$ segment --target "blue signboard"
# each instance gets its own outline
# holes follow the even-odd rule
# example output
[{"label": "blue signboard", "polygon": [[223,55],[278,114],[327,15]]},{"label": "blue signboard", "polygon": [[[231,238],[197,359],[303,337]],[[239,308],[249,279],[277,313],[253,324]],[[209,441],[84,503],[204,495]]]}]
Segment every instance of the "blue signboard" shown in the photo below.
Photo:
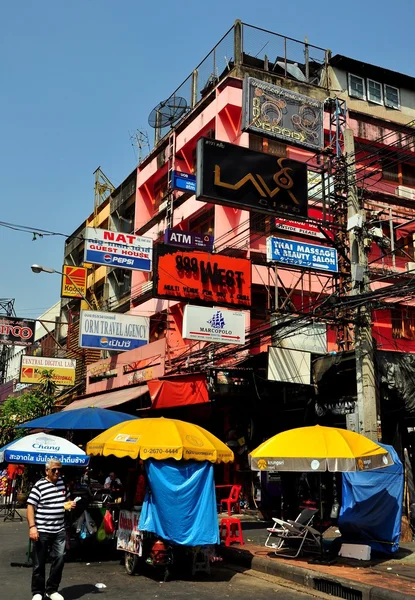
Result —
[{"label": "blue signboard", "polygon": [[89,263],[133,270],[139,270],[148,272],[152,270],[152,261],[153,241],[151,238],[141,237],[136,235],[93,228],[85,228],[85,237],[84,262]]},{"label": "blue signboard", "polygon": [[185,173],[183,172],[173,171],[172,178],[172,188],[182,191],[196,193],[196,176],[192,174]]},{"label": "blue signboard", "polygon": [[336,248],[299,242],[281,238],[269,237],[267,240],[267,260],[284,264],[330,272],[338,272],[338,261]]},{"label": "blue signboard", "polygon": [[214,239],[212,235],[187,232],[171,229],[166,229],[164,236],[164,243],[184,248],[203,249],[212,252]]},{"label": "blue signboard", "polygon": [[115,313],[111,313],[87,310],[87,311],[82,310],[80,315],[79,336],[79,346],[83,348],[92,348],[116,351],[126,351],[135,349],[149,343],[149,318],[140,316]]}]

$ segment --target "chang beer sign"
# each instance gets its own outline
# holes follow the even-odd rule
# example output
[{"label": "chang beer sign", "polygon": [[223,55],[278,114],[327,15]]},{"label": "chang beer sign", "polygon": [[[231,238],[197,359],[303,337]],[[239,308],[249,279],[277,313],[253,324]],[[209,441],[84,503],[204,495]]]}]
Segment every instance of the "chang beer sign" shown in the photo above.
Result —
[{"label": "chang beer sign", "polygon": [[149,318],[145,317],[114,313],[91,311],[81,311],[80,322],[79,347],[116,351],[126,351],[135,349],[149,343]]}]

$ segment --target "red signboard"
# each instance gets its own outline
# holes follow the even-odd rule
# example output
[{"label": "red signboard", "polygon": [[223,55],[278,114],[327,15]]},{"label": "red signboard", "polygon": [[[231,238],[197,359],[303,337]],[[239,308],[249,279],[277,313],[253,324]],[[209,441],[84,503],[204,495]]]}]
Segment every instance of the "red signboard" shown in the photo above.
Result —
[{"label": "red signboard", "polygon": [[154,296],[172,299],[222,305],[250,307],[251,303],[251,262],[247,259],[237,258],[200,251],[185,251],[159,245],[154,269],[155,277],[153,290]]}]

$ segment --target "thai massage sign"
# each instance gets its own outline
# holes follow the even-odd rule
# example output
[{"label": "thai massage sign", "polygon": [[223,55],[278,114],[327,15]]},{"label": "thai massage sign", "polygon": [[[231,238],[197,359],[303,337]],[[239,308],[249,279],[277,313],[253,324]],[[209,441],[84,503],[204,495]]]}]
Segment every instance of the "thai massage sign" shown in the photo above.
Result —
[{"label": "thai massage sign", "polygon": [[159,245],[155,262],[153,295],[159,297],[188,301],[192,300],[204,303],[213,303],[221,305],[242,306],[251,306],[251,265],[249,260],[213,254],[200,251],[184,251],[167,246]]}]

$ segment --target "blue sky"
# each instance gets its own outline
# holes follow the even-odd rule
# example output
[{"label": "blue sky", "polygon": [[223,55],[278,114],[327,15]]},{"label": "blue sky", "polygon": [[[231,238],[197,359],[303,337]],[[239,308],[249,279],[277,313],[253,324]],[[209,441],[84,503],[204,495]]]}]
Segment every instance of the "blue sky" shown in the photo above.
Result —
[{"label": "blue sky", "polygon": [[[150,138],[153,134],[147,123],[148,114],[157,103],[170,95],[237,19],[301,40],[307,35],[310,43],[355,58],[415,76],[412,44],[415,7],[412,0],[394,1],[350,0],[346,3],[326,3],[295,0],[290,2],[233,0],[141,2],[137,0],[72,0],[68,2],[22,0],[18,2],[3,2],[0,11],[2,30],[0,45],[1,54],[0,135],[1,221],[70,234],[93,209],[93,172],[99,165],[116,186],[132,171],[137,161],[129,136],[136,129],[146,130]],[[0,297],[15,298],[18,317],[36,317],[59,299],[60,279],[57,275],[33,274],[29,267],[33,262],[60,269],[62,264],[64,237],[51,236],[33,241],[31,235],[0,227],[1,285]]]}]

